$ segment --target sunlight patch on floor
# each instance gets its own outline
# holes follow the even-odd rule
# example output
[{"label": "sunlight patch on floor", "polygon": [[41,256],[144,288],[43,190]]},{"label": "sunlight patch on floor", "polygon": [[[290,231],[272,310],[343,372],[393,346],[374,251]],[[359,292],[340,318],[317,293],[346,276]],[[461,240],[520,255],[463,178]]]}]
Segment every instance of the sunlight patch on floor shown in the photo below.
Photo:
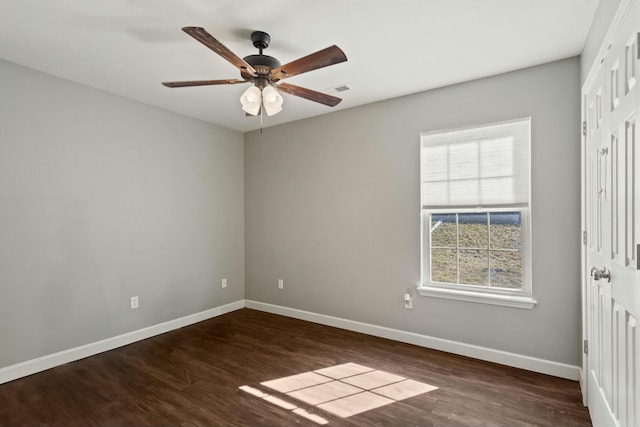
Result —
[{"label": "sunlight patch on floor", "polygon": [[[347,363],[272,380],[261,382],[260,385],[284,394],[292,398],[340,417],[345,418],[435,390],[437,387],[397,375],[353,363]],[[241,386],[240,389],[295,413],[319,424],[328,424],[327,420],[319,415],[313,414],[289,402],[248,386]]]}]

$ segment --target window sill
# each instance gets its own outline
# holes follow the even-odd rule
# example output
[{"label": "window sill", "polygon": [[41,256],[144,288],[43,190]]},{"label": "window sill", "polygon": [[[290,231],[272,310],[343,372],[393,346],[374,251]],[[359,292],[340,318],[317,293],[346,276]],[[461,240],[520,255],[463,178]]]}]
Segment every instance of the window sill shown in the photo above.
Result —
[{"label": "window sill", "polygon": [[424,286],[417,287],[417,289],[420,295],[441,298],[488,304],[511,307],[525,309],[531,309],[538,303],[535,299],[525,296],[518,296],[498,294],[493,294],[454,289],[448,289]]}]

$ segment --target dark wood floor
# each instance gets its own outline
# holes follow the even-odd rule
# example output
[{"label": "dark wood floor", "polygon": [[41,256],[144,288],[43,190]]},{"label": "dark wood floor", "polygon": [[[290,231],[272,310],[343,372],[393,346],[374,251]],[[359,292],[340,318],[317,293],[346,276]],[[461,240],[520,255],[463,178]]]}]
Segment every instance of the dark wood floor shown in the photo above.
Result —
[{"label": "dark wood floor", "polygon": [[46,425],[69,426],[262,426],[318,425],[291,412],[239,390],[242,385],[258,386],[260,382],[344,363],[351,362],[390,372],[439,387],[437,390],[343,419],[317,408],[304,408],[323,417],[333,426],[591,426],[588,411],[582,405],[578,383],[347,331],[247,309],[243,309],[204,322],[8,383],[0,386],[0,426],[27,426]]}]

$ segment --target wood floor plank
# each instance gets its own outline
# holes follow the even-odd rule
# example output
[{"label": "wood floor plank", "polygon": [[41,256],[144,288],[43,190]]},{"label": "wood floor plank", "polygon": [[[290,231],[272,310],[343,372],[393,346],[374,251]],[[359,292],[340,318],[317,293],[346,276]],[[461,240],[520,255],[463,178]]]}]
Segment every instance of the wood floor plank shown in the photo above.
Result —
[{"label": "wood floor plank", "polygon": [[[582,406],[579,383],[335,328],[247,309],[242,309],[222,316],[8,383],[0,386],[0,426],[270,426],[317,425],[301,416],[239,389],[244,384],[284,400],[327,420],[329,426],[591,426],[588,410]],[[262,382],[333,366],[350,362],[394,374],[434,386],[438,389],[345,418],[340,417],[263,386]]]}]

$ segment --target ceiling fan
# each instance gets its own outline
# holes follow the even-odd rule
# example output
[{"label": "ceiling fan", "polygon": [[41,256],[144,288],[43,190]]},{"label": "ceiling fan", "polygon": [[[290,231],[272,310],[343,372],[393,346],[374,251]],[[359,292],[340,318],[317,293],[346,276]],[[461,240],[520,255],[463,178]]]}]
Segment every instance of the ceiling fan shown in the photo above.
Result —
[{"label": "ceiling fan", "polygon": [[341,102],[341,98],[336,97],[306,88],[282,82],[282,80],[310,71],[347,61],[347,57],[341,49],[334,45],[303,57],[283,65],[276,58],[263,54],[263,50],[267,48],[271,40],[270,35],[262,31],[254,31],[251,35],[253,46],[260,50],[258,54],[240,58],[203,28],[199,27],[184,27],[182,30],[209,48],[239,69],[241,79],[206,80],[167,82],[162,85],[172,88],[194,86],[251,83],[251,87],[246,90],[241,97],[242,109],[249,115],[256,115],[260,113],[263,106],[268,115],[276,114],[282,110],[282,100],[281,92],[300,97],[332,107]]}]

